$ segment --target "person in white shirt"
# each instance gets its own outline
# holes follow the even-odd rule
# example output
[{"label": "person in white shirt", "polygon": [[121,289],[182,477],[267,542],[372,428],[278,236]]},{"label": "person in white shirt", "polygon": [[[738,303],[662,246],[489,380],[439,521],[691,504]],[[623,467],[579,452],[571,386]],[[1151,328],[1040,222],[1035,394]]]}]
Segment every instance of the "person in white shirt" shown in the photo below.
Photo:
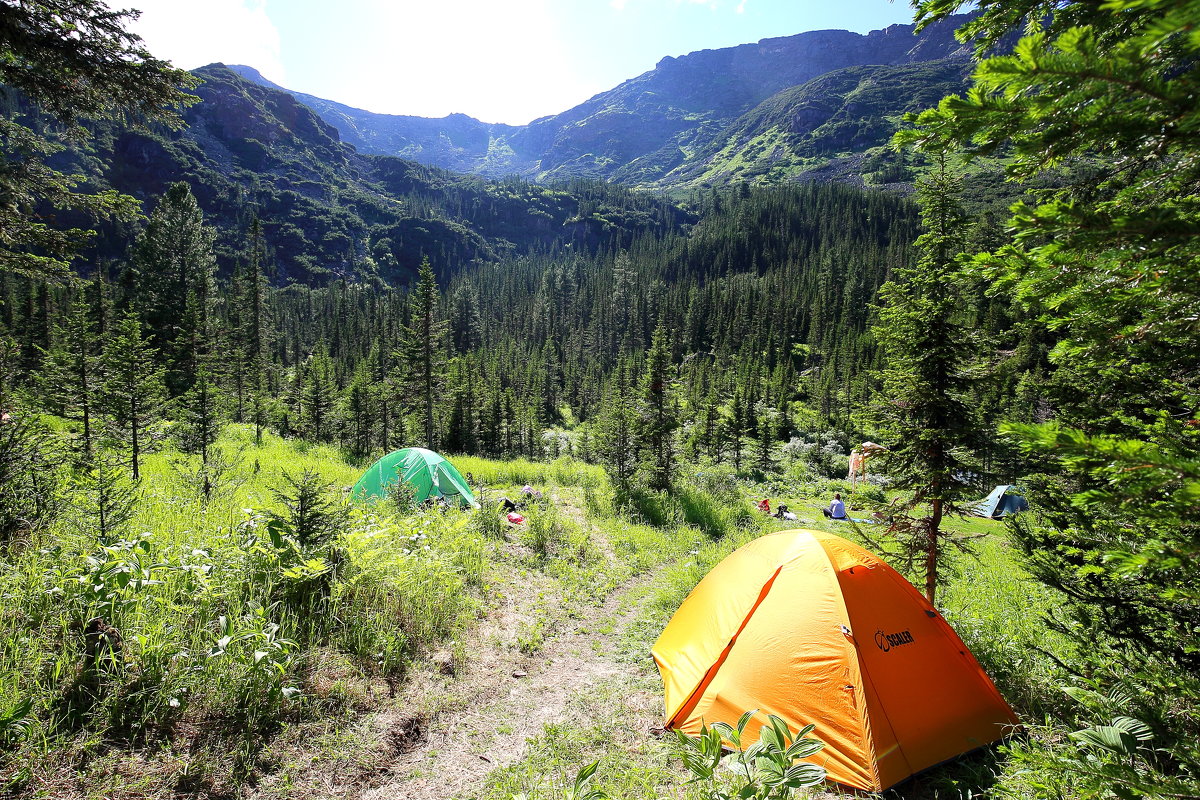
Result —
[{"label": "person in white shirt", "polygon": [[845,505],[841,498],[840,493],[835,493],[834,498],[831,502],[828,508],[823,508],[822,512],[826,518],[837,520],[842,520],[846,519],[846,514]]}]

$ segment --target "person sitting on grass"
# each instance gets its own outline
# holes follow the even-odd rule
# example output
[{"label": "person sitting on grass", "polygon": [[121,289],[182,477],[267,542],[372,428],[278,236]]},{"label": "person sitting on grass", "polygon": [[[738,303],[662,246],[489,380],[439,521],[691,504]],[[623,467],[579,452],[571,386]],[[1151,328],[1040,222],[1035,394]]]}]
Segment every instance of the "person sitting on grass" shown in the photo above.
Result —
[{"label": "person sitting on grass", "polygon": [[823,508],[822,513],[826,518],[836,520],[846,520],[846,511],[844,502],[842,501],[840,493],[835,493],[834,498],[831,502],[828,508]]}]

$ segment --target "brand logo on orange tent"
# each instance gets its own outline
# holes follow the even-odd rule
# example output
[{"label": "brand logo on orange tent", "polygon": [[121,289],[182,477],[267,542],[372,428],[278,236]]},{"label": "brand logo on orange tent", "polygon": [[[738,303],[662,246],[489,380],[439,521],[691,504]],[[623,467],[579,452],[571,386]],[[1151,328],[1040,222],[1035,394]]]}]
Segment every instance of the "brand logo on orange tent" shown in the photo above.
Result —
[{"label": "brand logo on orange tent", "polygon": [[888,634],[879,629],[875,634],[875,641],[877,645],[882,651],[887,652],[894,647],[898,647],[910,643],[914,643],[914,638],[908,629],[897,633]]}]

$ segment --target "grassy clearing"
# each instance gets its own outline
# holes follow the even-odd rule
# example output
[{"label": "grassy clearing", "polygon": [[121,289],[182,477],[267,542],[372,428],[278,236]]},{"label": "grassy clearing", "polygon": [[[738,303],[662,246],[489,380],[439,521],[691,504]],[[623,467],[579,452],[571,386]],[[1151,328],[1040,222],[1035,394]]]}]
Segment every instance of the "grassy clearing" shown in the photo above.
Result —
[{"label": "grassy clearing", "polygon": [[[208,503],[199,499],[195,462],[166,451],[146,459],[142,501],[120,540],[100,545],[84,506],[67,511],[51,529],[11,550],[0,566],[0,618],[14,634],[0,643],[0,712],[33,700],[27,733],[0,756],[0,785],[12,797],[125,797],[181,794],[238,795],[253,781],[260,797],[312,796],[317,774],[371,772],[381,753],[362,725],[369,712],[387,708],[391,688],[434,648],[449,647],[460,662],[476,620],[508,592],[527,591],[526,615],[511,647],[535,656],[562,625],[625,586],[619,609],[633,609],[616,647],[629,674],[573,700],[570,721],[532,731],[527,757],[490,775],[479,797],[506,800],[520,791],[534,798],[560,797],[580,765],[600,760],[596,786],[619,798],[700,797],[673,756],[674,741],[648,733],[660,720],[661,686],[648,649],[687,593],[726,554],[767,531],[816,526],[865,543],[879,528],[828,522],[818,512],[840,482],[792,486],[782,499],[801,515],[795,523],[767,518],[752,507],[772,487],[747,485],[720,471],[687,475],[672,495],[640,493],[620,510],[600,469],[565,458],[546,464],[455,458],[456,466],[487,487],[482,511],[394,514],[386,506],[353,510],[328,548],[283,547],[272,539],[273,520],[287,513],[274,491],[307,468],[340,497],[361,472],[332,450],[269,437],[258,448],[249,430],[233,426],[220,443],[226,464]],[[1055,665],[1036,648],[1062,652],[1040,621],[1054,600],[1022,573],[1006,543],[1001,523],[951,519],[950,528],[971,542],[972,553],[955,555],[940,606],[1022,717],[1035,722],[1062,700]],[[1012,797],[1030,794],[1017,759],[989,751],[923,776],[903,792],[908,797],[957,797],[982,791]],[[524,525],[509,526],[490,499],[516,495],[526,483],[543,494],[526,501]],[[99,617],[121,644],[98,657],[86,625]],[[851,510],[877,497],[850,495]]]},{"label": "grassy clearing", "polygon": [[[763,533],[797,527],[825,529],[868,546],[880,528],[831,522],[818,514],[833,492],[849,488],[828,481],[797,487],[781,500],[802,514],[797,522],[781,522],[752,511],[745,521],[737,510],[766,494],[761,486],[737,486],[737,498],[705,486],[721,513],[742,523],[722,526],[715,538],[688,523],[681,509],[695,484],[670,500],[656,496],[633,504],[632,515],[662,526],[605,521],[615,535],[641,539],[628,553],[657,553],[665,565],[651,583],[633,586],[619,605],[638,609],[621,642],[621,657],[630,672],[619,682],[576,702],[576,721],[546,728],[535,737],[525,760],[493,773],[481,798],[500,800],[524,791],[531,799],[561,797],[579,766],[599,760],[595,785],[612,796],[635,800],[664,797],[687,799],[700,796],[678,763],[672,739],[649,734],[648,727],[661,722],[661,684],[648,650],[683,599],[706,573],[730,552]],[[1002,748],[985,749],[928,772],[901,787],[897,796],[909,798],[1038,797],[1023,755],[1049,732],[1039,725],[1049,707],[1062,702],[1054,662],[1040,651],[1060,652],[1065,645],[1047,632],[1041,618],[1054,610],[1054,597],[1025,574],[1008,544],[1003,523],[973,518],[950,519],[947,527],[969,545],[969,551],[954,554],[939,605],[1030,729],[1029,739],[1019,739]],[[852,497],[851,508],[867,509]]]},{"label": "grassy clearing", "polygon": [[601,467],[582,462],[570,457],[562,457],[547,463],[519,459],[501,462],[470,456],[453,456],[454,465],[474,484],[480,484],[499,489],[526,485],[553,486],[570,486],[594,489],[607,486],[607,479]]},{"label": "grassy clearing", "polygon": [[0,712],[31,702],[23,736],[0,756],[0,786],[14,796],[91,797],[165,795],[175,792],[229,793],[250,779],[283,767],[278,749],[308,725],[320,735],[337,738],[336,720],[350,720],[375,705],[377,684],[402,678],[413,657],[465,630],[481,609],[490,547],[471,514],[430,512],[399,517],[384,508],[350,510],[328,542],[305,541],[287,526],[288,512],[274,490],[287,489],[285,473],[294,477],[310,469],[339,508],[343,491],[360,473],[330,449],[268,437],[256,448],[249,430],[233,426],[220,441],[222,468],[207,502],[198,494],[196,459],[165,451],[146,459],[137,510],[118,536],[101,543],[86,502],[70,506],[51,528],[10,549],[0,567],[0,618],[11,633],[0,649]]}]

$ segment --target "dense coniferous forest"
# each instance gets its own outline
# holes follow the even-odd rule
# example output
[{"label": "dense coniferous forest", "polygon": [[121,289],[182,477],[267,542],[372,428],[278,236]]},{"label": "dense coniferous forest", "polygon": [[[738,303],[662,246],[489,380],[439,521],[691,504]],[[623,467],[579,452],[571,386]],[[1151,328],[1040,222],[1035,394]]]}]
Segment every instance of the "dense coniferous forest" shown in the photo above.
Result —
[{"label": "dense coniferous forest", "polygon": [[[690,455],[740,461],[740,439],[760,437],[760,417],[770,417],[769,442],[781,445],[799,433],[834,432],[845,444],[862,432],[880,360],[870,330],[879,286],[909,262],[917,229],[915,204],[899,196],[819,184],[698,196],[687,232],[642,231],[623,248],[619,240],[591,251],[565,245],[487,263],[463,264],[434,287],[433,312],[443,332],[433,344],[447,367],[438,380],[432,440],[427,439],[406,366],[406,346],[415,335],[412,291],[341,280],[326,286],[276,285],[256,220],[245,231],[243,254],[228,277],[218,277],[213,247],[216,236],[183,183],[161,198],[123,264],[67,287],[9,275],[2,284],[5,329],[22,345],[18,380],[31,381],[66,362],[100,357],[123,313],[135,315],[164,373],[170,408],[178,408],[202,372],[210,377],[221,418],[245,423],[255,403],[262,423],[283,434],[336,443],[360,459],[413,440],[469,455],[545,457],[581,445],[607,399],[619,394],[620,377],[638,374],[655,328],[665,329],[674,379],[681,388],[680,424]],[[980,330],[979,357],[995,375],[977,399],[993,416],[1029,420],[1037,396],[1012,401],[1015,386],[1045,359],[1040,334],[1017,334],[1006,302],[980,292],[961,312],[966,323]],[[205,352],[222,353],[217,363],[203,367]]]}]

